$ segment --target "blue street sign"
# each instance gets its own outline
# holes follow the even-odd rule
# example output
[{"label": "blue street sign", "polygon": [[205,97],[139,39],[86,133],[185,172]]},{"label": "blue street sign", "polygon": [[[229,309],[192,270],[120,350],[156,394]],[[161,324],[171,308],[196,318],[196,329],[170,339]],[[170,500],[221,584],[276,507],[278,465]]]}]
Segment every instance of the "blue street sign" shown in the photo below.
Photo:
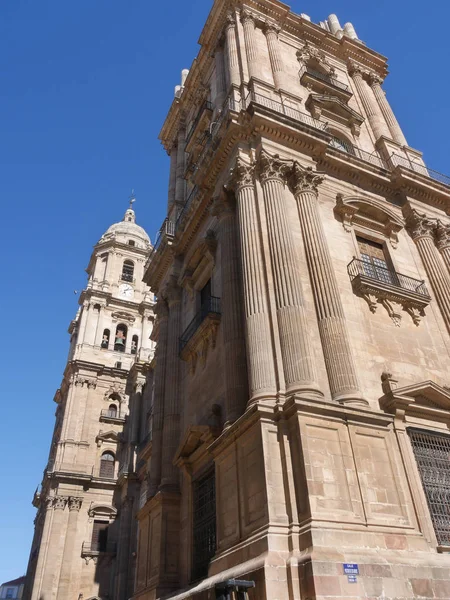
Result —
[{"label": "blue street sign", "polygon": [[348,578],[348,582],[351,583],[357,583],[357,576],[355,575],[349,575],[347,576]]},{"label": "blue street sign", "polygon": [[344,574],[351,575],[359,575],[359,565],[354,563],[345,563],[343,564]]}]

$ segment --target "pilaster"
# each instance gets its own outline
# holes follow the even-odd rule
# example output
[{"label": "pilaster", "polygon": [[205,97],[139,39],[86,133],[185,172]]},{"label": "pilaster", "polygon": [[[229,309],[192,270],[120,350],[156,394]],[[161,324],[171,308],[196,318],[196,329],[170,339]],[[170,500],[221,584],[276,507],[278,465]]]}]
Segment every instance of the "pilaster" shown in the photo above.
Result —
[{"label": "pilaster", "polygon": [[440,221],[438,221],[435,230],[435,235],[436,245],[443,258],[443,259],[450,274],[450,224],[444,224]]},{"label": "pilaster", "polygon": [[320,395],[314,368],[312,348],[308,333],[308,327],[300,276],[293,238],[287,215],[284,195],[287,172],[292,164],[288,161],[283,161],[277,155],[272,157],[263,150],[259,158],[259,174],[262,187],[267,221],[270,253],[273,272],[277,316],[287,393],[296,393]]},{"label": "pilaster", "polygon": [[271,331],[260,229],[256,202],[254,176],[254,165],[247,164],[238,156],[233,174],[238,214],[239,238],[242,269],[246,331],[246,345],[248,361],[250,393],[250,404],[262,398],[275,398],[277,390]]},{"label": "pilaster", "polygon": [[78,516],[80,511],[83,499],[82,497],[69,497],[68,502],[69,512],[62,560],[62,564],[58,587],[57,600],[65,600],[71,596],[71,592],[74,587],[72,579],[72,567],[76,561],[74,553],[77,531]]},{"label": "pilaster", "polygon": [[434,233],[436,226],[436,220],[428,218],[426,214],[422,214],[408,206],[404,211],[406,218],[406,227],[410,235],[417,247],[432,287],[443,318],[449,332],[450,332],[450,277],[449,273],[445,267],[434,242]]},{"label": "pilaster", "polygon": [[374,73],[369,74],[369,84],[383,116],[389,128],[393,140],[403,146],[407,146],[407,142],[389,103],[387,99],[384,91],[381,86],[382,81],[380,77]]},{"label": "pilaster", "polygon": [[354,404],[368,404],[361,398],[354,362],[351,351],[347,328],[335,273],[318,208],[318,188],[324,178],[309,168],[305,168],[295,161],[293,168],[290,183],[297,202],[306,255],[315,302],[321,340],[332,397],[336,401]]},{"label": "pilaster", "polygon": [[284,84],[284,70],[281,55],[278,35],[280,30],[280,26],[270,23],[265,25],[263,30],[265,34],[267,42],[269,55],[275,87],[278,89],[283,88]]},{"label": "pilaster", "polygon": [[241,81],[239,65],[239,61],[237,44],[236,33],[236,22],[233,14],[228,14],[225,30],[226,40],[226,52],[228,67],[229,85],[240,86]]},{"label": "pilaster", "polygon": [[259,69],[259,59],[255,36],[255,28],[256,24],[254,15],[245,8],[241,13],[241,21],[243,26],[245,47],[248,67],[249,75],[250,78],[254,77],[258,77]]}]

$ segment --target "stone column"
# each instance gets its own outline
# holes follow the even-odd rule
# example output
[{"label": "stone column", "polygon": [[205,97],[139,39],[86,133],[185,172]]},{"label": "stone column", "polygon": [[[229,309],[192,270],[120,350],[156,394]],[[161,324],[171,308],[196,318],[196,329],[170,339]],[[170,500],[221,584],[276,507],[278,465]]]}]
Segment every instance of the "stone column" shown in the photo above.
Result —
[{"label": "stone column", "polygon": [[215,109],[220,110],[225,100],[227,90],[224,57],[223,47],[219,46],[216,48],[215,57],[216,81],[216,86]]},{"label": "stone column", "polygon": [[222,327],[224,343],[226,402],[226,420],[225,427],[232,424],[244,412],[248,398],[248,385],[245,346],[244,323],[242,308],[242,298],[240,278],[240,260],[234,200],[229,193],[224,193],[214,201],[213,214],[218,215],[219,225],[219,241],[221,249],[222,299]]},{"label": "stone column", "polygon": [[389,128],[393,140],[403,146],[407,146],[407,142],[391,107],[381,86],[382,81],[380,77],[374,73],[371,73],[369,77],[369,83],[382,114]]},{"label": "stone column", "polygon": [[118,584],[114,597],[121,600],[128,597],[127,590],[128,586],[129,572],[130,546],[130,538],[132,526],[131,516],[133,503],[133,498],[127,495],[122,502],[120,514],[119,529],[118,552],[118,560],[117,558],[118,568],[117,578]]},{"label": "stone column", "polygon": [[185,128],[181,124],[178,134],[177,151],[175,197],[175,201],[179,211],[184,204],[185,200],[185,192],[186,182],[184,178],[185,162]]},{"label": "stone column", "polygon": [[162,464],[160,489],[164,491],[178,491],[179,483],[179,469],[173,465],[173,460],[180,441],[180,373],[179,340],[181,333],[181,307],[182,291],[173,277],[166,291],[169,310],[166,367],[165,397],[162,442]]},{"label": "stone column", "polygon": [[406,226],[417,247],[432,287],[435,294],[438,305],[448,330],[450,333],[450,275],[445,267],[434,242],[434,231],[436,227],[436,221],[428,218],[414,209],[407,209],[406,213]]},{"label": "stone column", "polygon": [[291,229],[288,220],[284,195],[285,191],[286,175],[292,164],[290,161],[283,161],[277,155],[272,157],[262,150],[259,160],[259,173],[263,192],[267,223],[270,255],[272,265],[277,315],[287,394],[300,392],[310,394],[316,397],[320,394],[315,373],[312,349],[308,333],[309,329],[306,316],[298,263]]},{"label": "stone column", "polygon": [[246,344],[250,393],[250,405],[260,399],[275,398],[277,391],[276,377],[275,373],[273,344],[268,304],[260,230],[256,201],[256,193],[254,181],[254,166],[245,164],[242,159],[238,157],[233,175],[237,202],[240,250],[242,269],[246,331]]},{"label": "stone column", "polygon": [[258,54],[255,36],[255,18],[253,14],[247,10],[244,9],[241,13],[241,20],[243,25],[244,35],[244,39],[249,75],[250,78],[254,77],[258,77],[259,69]]},{"label": "stone column", "polygon": [[438,221],[435,231],[435,235],[436,243],[437,247],[441,254],[450,274],[450,224],[445,225],[440,221]]},{"label": "stone column", "polygon": [[161,482],[162,440],[164,412],[165,383],[166,375],[166,361],[168,337],[168,310],[167,305],[164,299],[160,297],[156,305],[155,310],[157,316],[159,329],[158,338],[155,354],[155,381],[154,394],[153,417],[152,454],[148,493],[150,497],[155,495]]},{"label": "stone column", "polygon": [[53,516],[47,551],[46,562],[44,568],[43,580],[39,598],[50,598],[55,597],[57,588],[57,582],[62,546],[61,542],[63,529],[64,515],[64,510],[68,502],[68,498],[63,496],[55,496],[53,499]]},{"label": "stone column", "polygon": [[177,177],[177,156],[178,152],[176,146],[173,146],[170,153],[170,172],[169,179],[168,202],[168,208],[167,212],[169,213],[172,206],[175,202],[176,187]]},{"label": "stone column", "polygon": [[352,404],[368,404],[362,399],[350,346],[347,327],[340,297],[339,289],[319,211],[318,200],[318,187],[324,179],[310,168],[305,169],[296,162],[293,168],[290,183],[297,202],[302,233],[318,321],[319,329],[332,398],[336,401]]},{"label": "stone column", "polygon": [[62,559],[62,564],[58,588],[57,600],[65,600],[70,597],[71,577],[72,565],[75,559],[74,555],[74,551],[77,533],[77,526],[78,516],[82,503],[83,498],[79,497],[68,497],[69,515],[66,531],[64,547]]},{"label": "stone column", "polygon": [[355,84],[358,94],[368,118],[368,120],[377,141],[381,136],[385,136],[391,139],[391,134],[376,102],[372,92],[363,77],[363,72],[362,67],[350,60],[349,67],[349,72]]},{"label": "stone column", "polygon": [[230,85],[240,86],[241,82],[238,51],[236,36],[236,23],[233,15],[229,14],[227,17],[227,22],[225,30],[226,40],[226,52],[228,67],[228,76]]},{"label": "stone column", "polygon": [[[47,557],[49,549],[49,543],[51,531],[53,512],[53,498],[47,498],[45,501],[45,510],[43,530],[39,543],[39,553],[34,578],[30,592],[30,600],[40,600],[41,596],[42,583],[47,563]],[[32,583],[27,581],[27,592],[28,590],[28,586]]]},{"label": "stone column", "polygon": [[284,72],[280,49],[278,36],[280,29],[280,27],[274,24],[267,24],[264,29],[264,32],[266,37],[273,76],[275,87],[278,89],[282,88],[284,83]]}]

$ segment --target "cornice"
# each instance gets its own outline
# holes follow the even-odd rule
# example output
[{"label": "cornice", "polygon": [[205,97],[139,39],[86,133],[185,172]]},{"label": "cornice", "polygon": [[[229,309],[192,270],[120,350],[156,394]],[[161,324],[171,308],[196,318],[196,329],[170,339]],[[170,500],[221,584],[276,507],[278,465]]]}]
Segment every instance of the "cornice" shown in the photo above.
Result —
[{"label": "cornice", "polygon": [[71,377],[81,372],[81,371],[89,373],[98,377],[103,376],[111,376],[115,378],[127,379],[129,373],[129,369],[119,369],[114,367],[110,367],[100,363],[96,363],[89,361],[80,360],[76,359],[67,363],[63,376],[63,381],[69,382]]}]

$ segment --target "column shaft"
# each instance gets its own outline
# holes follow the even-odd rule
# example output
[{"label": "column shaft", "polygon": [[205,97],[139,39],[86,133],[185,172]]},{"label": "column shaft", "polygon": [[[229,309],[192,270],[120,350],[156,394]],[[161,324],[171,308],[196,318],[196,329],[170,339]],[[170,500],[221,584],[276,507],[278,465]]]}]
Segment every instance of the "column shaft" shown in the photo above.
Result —
[{"label": "column shaft", "polygon": [[258,55],[255,37],[255,21],[253,15],[244,10],[241,17],[244,31],[244,39],[249,75],[250,78],[254,77],[258,77],[259,70]]},{"label": "column shaft", "polygon": [[317,187],[323,179],[310,170],[302,168],[295,162],[293,176],[293,190],[297,203],[305,250],[317,314],[319,329],[332,398],[337,401],[349,403],[368,404],[361,397],[345,319],[336,277],[318,208],[318,196]]},{"label": "column shaft", "polygon": [[74,551],[77,532],[77,524],[79,511],[81,507],[82,498],[69,498],[69,513],[66,531],[61,571],[59,579],[58,591],[57,596],[57,600],[65,600],[71,596],[70,592],[72,565],[74,561]]},{"label": "column shaft", "polygon": [[270,25],[265,28],[265,32],[268,48],[274,82],[276,88],[282,88],[284,81],[284,71],[279,44],[278,33],[278,28],[272,25]]},{"label": "column shaft", "polygon": [[[43,529],[39,544],[39,553],[32,587],[30,590],[30,600],[38,600],[42,597],[41,593],[43,577],[45,573],[45,569],[47,564],[47,557],[49,546],[53,513],[53,500],[47,498],[44,519]],[[32,584],[27,581],[27,592],[28,590],[28,585]]]},{"label": "column shaft", "polygon": [[405,210],[407,216],[406,225],[412,238],[416,244],[432,287],[443,318],[449,332],[450,332],[450,277],[449,273],[445,267],[434,242],[435,231],[438,224],[435,220],[428,219],[426,215],[418,213],[416,210],[406,207]]},{"label": "column shaft", "polygon": [[55,597],[57,589],[60,561],[62,550],[62,531],[64,519],[64,510],[67,503],[67,498],[60,496],[56,496],[53,500],[53,516],[47,551],[46,561],[44,566],[44,570],[42,584],[38,598],[50,598]]},{"label": "column shaft", "polygon": [[232,15],[229,15],[227,21],[226,30],[226,51],[228,67],[228,76],[230,85],[240,86],[241,80],[240,74],[238,50],[236,36],[236,24]]},{"label": "column shaft", "polygon": [[118,572],[117,574],[118,588],[115,592],[115,599],[120,600],[127,598],[129,572],[128,572],[130,552],[130,538],[132,526],[131,519],[131,511],[134,498],[126,497],[122,505],[122,509],[120,515],[118,553]]},{"label": "column shaft", "polygon": [[439,221],[436,228],[435,233],[437,247],[439,250],[446,266],[450,274],[450,224],[445,225]]},{"label": "column shaft", "polygon": [[168,337],[168,315],[167,306],[164,300],[159,298],[156,308],[156,312],[159,322],[159,331],[158,340],[155,352],[156,357],[153,414],[152,453],[149,482],[149,497],[155,495],[161,482],[162,454],[162,439],[164,412],[165,382],[166,378],[166,361]]},{"label": "column shaft", "polygon": [[238,213],[240,252],[241,256],[246,327],[246,343],[250,390],[250,404],[261,398],[274,397],[277,390],[270,320],[269,315],[263,258],[253,176],[253,167],[248,166],[238,158],[235,173],[237,179],[236,190]]},{"label": "column shaft", "polygon": [[162,444],[162,468],[160,489],[169,490],[178,490],[179,482],[179,470],[172,462],[180,441],[180,373],[179,340],[181,333],[181,290],[174,281],[168,291],[169,315],[168,328],[165,399]]},{"label": "column shaft", "polygon": [[262,152],[260,158],[260,176],[262,185],[267,222],[270,254],[272,266],[279,333],[287,393],[304,392],[312,392],[316,398],[319,390],[315,373],[312,349],[308,333],[308,328],[297,258],[291,229],[288,222],[284,195],[285,187],[284,179],[288,168],[291,164]]},{"label": "column shaft", "polygon": [[381,82],[378,77],[372,76],[370,79],[370,85],[381,112],[388,126],[392,136],[392,139],[401,145],[406,147],[407,142],[391,107],[381,86]]},{"label": "column shaft", "polygon": [[184,205],[185,199],[185,192],[186,182],[184,178],[185,162],[185,130],[183,126],[179,130],[178,135],[177,150],[176,175],[175,196],[175,200],[179,210]]},{"label": "column shaft", "polygon": [[224,102],[226,95],[226,80],[224,60],[224,53],[222,47],[217,47],[215,54],[216,80],[216,88],[215,107],[218,111],[222,106]]},{"label": "column shaft", "polygon": [[176,146],[173,146],[170,153],[170,172],[169,179],[168,202],[168,214],[172,206],[175,202],[176,189],[177,177],[177,156],[178,152]]},{"label": "column shaft", "polygon": [[240,280],[241,273],[235,209],[230,197],[225,195],[220,199],[216,200],[213,212],[219,216],[219,237],[221,248],[222,296],[222,327],[224,343],[226,400],[226,425],[230,425],[244,412],[248,398],[248,385],[245,346],[244,327],[241,299],[242,298]]},{"label": "column shaft", "polygon": [[351,74],[358,92],[358,94],[368,118],[369,123],[377,141],[381,136],[392,137],[389,130],[371,90],[363,78],[362,72],[357,67],[353,66]]}]

